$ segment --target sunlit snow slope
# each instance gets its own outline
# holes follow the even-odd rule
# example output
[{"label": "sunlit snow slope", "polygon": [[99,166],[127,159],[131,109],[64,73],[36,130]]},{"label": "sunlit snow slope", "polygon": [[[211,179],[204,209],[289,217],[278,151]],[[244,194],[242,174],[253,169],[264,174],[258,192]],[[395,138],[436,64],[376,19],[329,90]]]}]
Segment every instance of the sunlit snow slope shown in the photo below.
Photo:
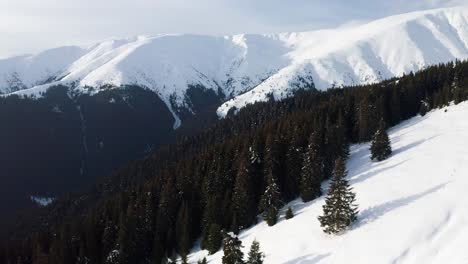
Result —
[{"label": "sunlit snow slope", "polygon": [[[296,216],[288,221],[282,218],[276,226],[268,227],[264,221],[240,234],[246,253],[253,239],[257,239],[266,255],[265,263],[402,263],[467,263],[468,257],[466,246],[468,238],[468,102],[460,105],[448,107],[448,111],[438,110],[429,113],[423,117],[416,117],[389,130],[394,154],[386,161],[374,163],[369,160],[369,144],[353,146],[348,164],[350,182],[356,193],[360,211],[357,221],[352,228],[342,235],[338,236],[327,235],[321,231],[317,216],[322,213],[323,197],[305,204],[299,201],[290,203]],[[209,263],[221,263],[222,251],[208,257]],[[193,261],[203,257],[206,252],[200,251],[190,255]]]},{"label": "sunlit snow slope", "polygon": [[222,98],[228,101],[219,107],[218,115],[223,116],[233,107],[240,108],[249,103],[266,100],[271,93],[277,99],[288,96],[297,89],[315,87],[321,89],[338,86],[369,83],[419,70],[433,64],[468,58],[468,5],[451,8],[416,12],[384,18],[363,25],[327,30],[297,33],[286,33],[265,35],[243,34],[223,37],[192,35],[169,35],[143,36],[120,40],[109,40],[90,47],[68,47],[51,50],[35,55],[0,60],[0,92],[7,93],[20,89],[19,94],[37,94],[54,84],[76,84],[78,88],[89,87],[98,88],[102,86],[138,85],[155,91],[171,110],[175,107],[188,107],[185,94],[190,86],[203,87],[222,94]]},{"label": "sunlit snow slope", "polygon": [[240,108],[250,103],[267,100],[269,94],[273,94],[275,98],[282,98],[290,94],[296,87],[298,77],[311,76],[316,88],[323,90],[335,86],[353,85],[376,82],[413,71],[414,72],[430,65],[457,59],[468,59],[468,6],[450,9],[440,9],[410,13],[389,17],[356,27],[330,30],[287,34],[281,35],[292,50],[286,55],[292,62],[263,82],[254,89],[227,102],[218,109],[218,115],[223,116],[233,107]]}]

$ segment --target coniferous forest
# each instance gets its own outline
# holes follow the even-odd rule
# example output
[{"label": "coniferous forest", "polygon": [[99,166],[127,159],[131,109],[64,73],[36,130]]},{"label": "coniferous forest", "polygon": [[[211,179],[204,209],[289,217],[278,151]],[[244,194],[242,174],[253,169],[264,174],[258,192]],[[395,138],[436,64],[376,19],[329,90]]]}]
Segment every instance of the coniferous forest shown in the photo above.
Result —
[{"label": "coniferous forest", "polygon": [[200,134],[180,138],[176,144],[164,147],[140,161],[136,161],[117,171],[87,192],[62,197],[49,206],[17,220],[5,239],[0,242],[0,263],[48,263],[52,264],[71,263],[163,263],[177,255],[185,257],[197,239],[201,238],[201,246],[215,253],[223,244],[224,234],[237,231],[256,223],[262,216],[271,226],[277,222],[279,209],[287,202],[300,197],[305,201],[313,200],[322,194],[321,183],[333,175],[335,160],[347,158],[349,144],[368,141],[384,126],[391,126],[419,114],[423,115],[428,111],[468,99],[468,62],[457,62],[429,67],[420,72],[370,85],[333,89],[323,92],[313,89],[300,91],[288,99],[254,104],[228,116]]}]

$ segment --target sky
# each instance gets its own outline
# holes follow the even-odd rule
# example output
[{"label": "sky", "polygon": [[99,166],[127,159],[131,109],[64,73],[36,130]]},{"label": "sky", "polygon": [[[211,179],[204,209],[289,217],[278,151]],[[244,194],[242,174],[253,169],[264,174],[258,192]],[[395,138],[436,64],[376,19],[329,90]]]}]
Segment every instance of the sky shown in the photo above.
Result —
[{"label": "sky", "polygon": [[267,33],[301,31],[338,27],[343,24],[360,23],[382,17],[411,11],[464,4],[468,4],[468,0],[294,0],[0,0],[0,58],[21,54],[38,52],[44,49],[67,45],[86,45],[112,38],[121,38],[139,35],[151,35],[163,33],[185,33],[219,35],[242,33]]}]

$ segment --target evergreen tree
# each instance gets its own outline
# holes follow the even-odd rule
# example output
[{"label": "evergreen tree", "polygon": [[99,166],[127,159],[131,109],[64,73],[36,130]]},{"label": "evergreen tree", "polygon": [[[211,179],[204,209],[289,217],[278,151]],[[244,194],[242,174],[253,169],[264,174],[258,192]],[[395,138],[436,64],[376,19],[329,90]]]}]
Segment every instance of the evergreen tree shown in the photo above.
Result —
[{"label": "evergreen tree", "polygon": [[111,219],[108,219],[104,224],[104,229],[102,235],[101,242],[102,252],[105,259],[114,248],[116,239],[117,239],[117,235],[118,231],[116,226]]},{"label": "evergreen tree", "polygon": [[207,241],[206,248],[210,254],[214,254],[215,253],[220,249],[222,242],[222,238],[221,227],[217,224],[212,224],[209,229]]},{"label": "evergreen tree", "polygon": [[355,205],[355,195],[352,191],[352,189],[345,178],[347,173],[344,160],[340,157],[336,162],[335,170],[326,199],[325,205],[323,207],[323,215],[318,217],[322,227],[324,228],[324,232],[330,234],[336,234],[341,232],[353,223],[357,218],[357,205]]},{"label": "evergreen tree", "polygon": [[387,133],[386,131],[386,127],[385,123],[381,119],[379,126],[372,139],[371,146],[370,151],[371,149],[371,160],[374,160],[381,161],[386,159],[391,155],[392,151],[389,138]]},{"label": "evergreen tree", "polygon": [[302,132],[299,127],[293,129],[291,137],[290,135],[289,143],[286,154],[286,179],[285,186],[284,190],[286,198],[293,199],[297,197],[298,189],[299,187],[303,155],[304,149],[303,145],[305,145],[304,138],[301,134]]},{"label": "evergreen tree", "polygon": [[242,264],[244,263],[243,258],[243,253],[241,250],[242,246],[243,247],[241,242],[238,238],[237,236],[232,236],[228,234],[227,235],[223,241],[223,249],[224,255],[222,258],[222,263],[225,264]]},{"label": "evergreen tree", "polygon": [[453,80],[451,88],[452,88],[453,97],[454,101],[455,104],[459,104],[462,100],[462,91],[460,88],[460,84],[458,74],[460,73],[456,73]]},{"label": "evergreen tree", "polygon": [[189,252],[191,245],[190,233],[191,223],[189,208],[185,200],[180,208],[177,219],[176,228],[177,244],[178,250],[180,254],[183,258],[187,256]]},{"label": "evergreen tree", "polygon": [[269,182],[263,195],[262,196],[260,205],[263,212],[263,217],[266,221],[269,226],[272,226],[276,224],[278,216],[278,210],[281,204],[280,199],[280,193],[279,188],[274,178],[270,177]]},{"label": "evergreen tree", "polygon": [[251,246],[250,250],[248,254],[248,258],[246,262],[246,264],[262,264],[264,260],[265,255],[264,253],[260,251],[260,245],[258,241],[256,240],[254,240]]},{"label": "evergreen tree", "polygon": [[264,176],[266,180],[267,178],[267,183],[269,183],[270,179],[275,179],[276,184],[280,184],[280,174],[281,176],[283,162],[282,161],[282,147],[279,134],[272,133],[267,135],[265,144],[264,169]]},{"label": "evergreen tree", "polygon": [[[232,226],[233,230],[237,231],[242,228],[247,226],[252,223],[255,219],[257,211],[257,205],[255,201],[253,188],[254,186],[254,180],[251,176],[248,164],[249,162],[248,157],[246,152],[242,156],[236,179],[234,186],[234,192],[232,198],[233,214],[233,221]],[[246,157],[247,159],[243,158]]]},{"label": "evergreen tree", "polygon": [[286,219],[290,219],[294,217],[293,211],[292,211],[291,207],[287,207],[289,208],[287,210],[285,216]]},{"label": "evergreen tree", "polygon": [[200,264],[207,264],[207,260],[205,256],[203,259],[198,261],[197,263]]},{"label": "evergreen tree", "polygon": [[322,194],[321,186],[321,182],[323,178],[323,166],[321,158],[319,152],[319,138],[316,133],[313,133],[310,138],[308,147],[307,151],[304,155],[304,159],[302,168],[301,173],[300,194],[303,201],[306,202],[310,201],[314,199]]},{"label": "evergreen tree", "polygon": [[425,116],[428,111],[429,107],[429,104],[425,101],[421,101],[420,110],[419,108],[419,113],[421,116]]},{"label": "evergreen tree", "polygon": [[112,250],[107,256],[104,263],[107,264],[117,264],[122,263],[120,259],[120,252],[117,250]]}]

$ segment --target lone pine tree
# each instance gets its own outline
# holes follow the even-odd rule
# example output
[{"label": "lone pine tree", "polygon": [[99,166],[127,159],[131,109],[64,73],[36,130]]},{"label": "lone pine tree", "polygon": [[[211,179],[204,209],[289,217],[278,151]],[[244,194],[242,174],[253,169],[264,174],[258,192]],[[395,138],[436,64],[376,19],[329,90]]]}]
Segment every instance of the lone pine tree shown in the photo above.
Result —
[{"label": "lone pine tree", "polygon": [[236,237],[238,236],[232,236],[228,233],[223,241],[223,249],[224,255],[222,258],[222,263],[225,264],[242,264],[244,263],[243,258],[243,253],[241,250],[242,246],[243,248],[241,241]]},{"label": "lone pine tree", "polygon": [[371,160],[374,160],[381,161],[386,159],[391,155],[392,151],[390,144],[389,136],[388,135],[386,131],[386,126],[383,120],[381,120],[379,124],[379,126],[372,139],[370,151],[371,151]]},{"label": "lone pine tree", "polygon": [[323,207],[323,215],[318,217],[321,225],[324,229],[324,232],[330,234],[337,234],[344,230],[354,222],[357,218],[357,205],[355,205],[355,195],[352,191],[352,189],[345,178],[347,173],[345,167],[345,163],[343,158],[338,158],[336,162],[334,173],[326,199],[325,205]]},{"label": "lone pine tree", "polygon": [[254,240],[251,246],[250,250],[248,254],[248,258],[246,262],[246,264],[262,264],[264,260],[265,255],[264,253],[260,251],[260,245],[258,241],[256,240]]}]

